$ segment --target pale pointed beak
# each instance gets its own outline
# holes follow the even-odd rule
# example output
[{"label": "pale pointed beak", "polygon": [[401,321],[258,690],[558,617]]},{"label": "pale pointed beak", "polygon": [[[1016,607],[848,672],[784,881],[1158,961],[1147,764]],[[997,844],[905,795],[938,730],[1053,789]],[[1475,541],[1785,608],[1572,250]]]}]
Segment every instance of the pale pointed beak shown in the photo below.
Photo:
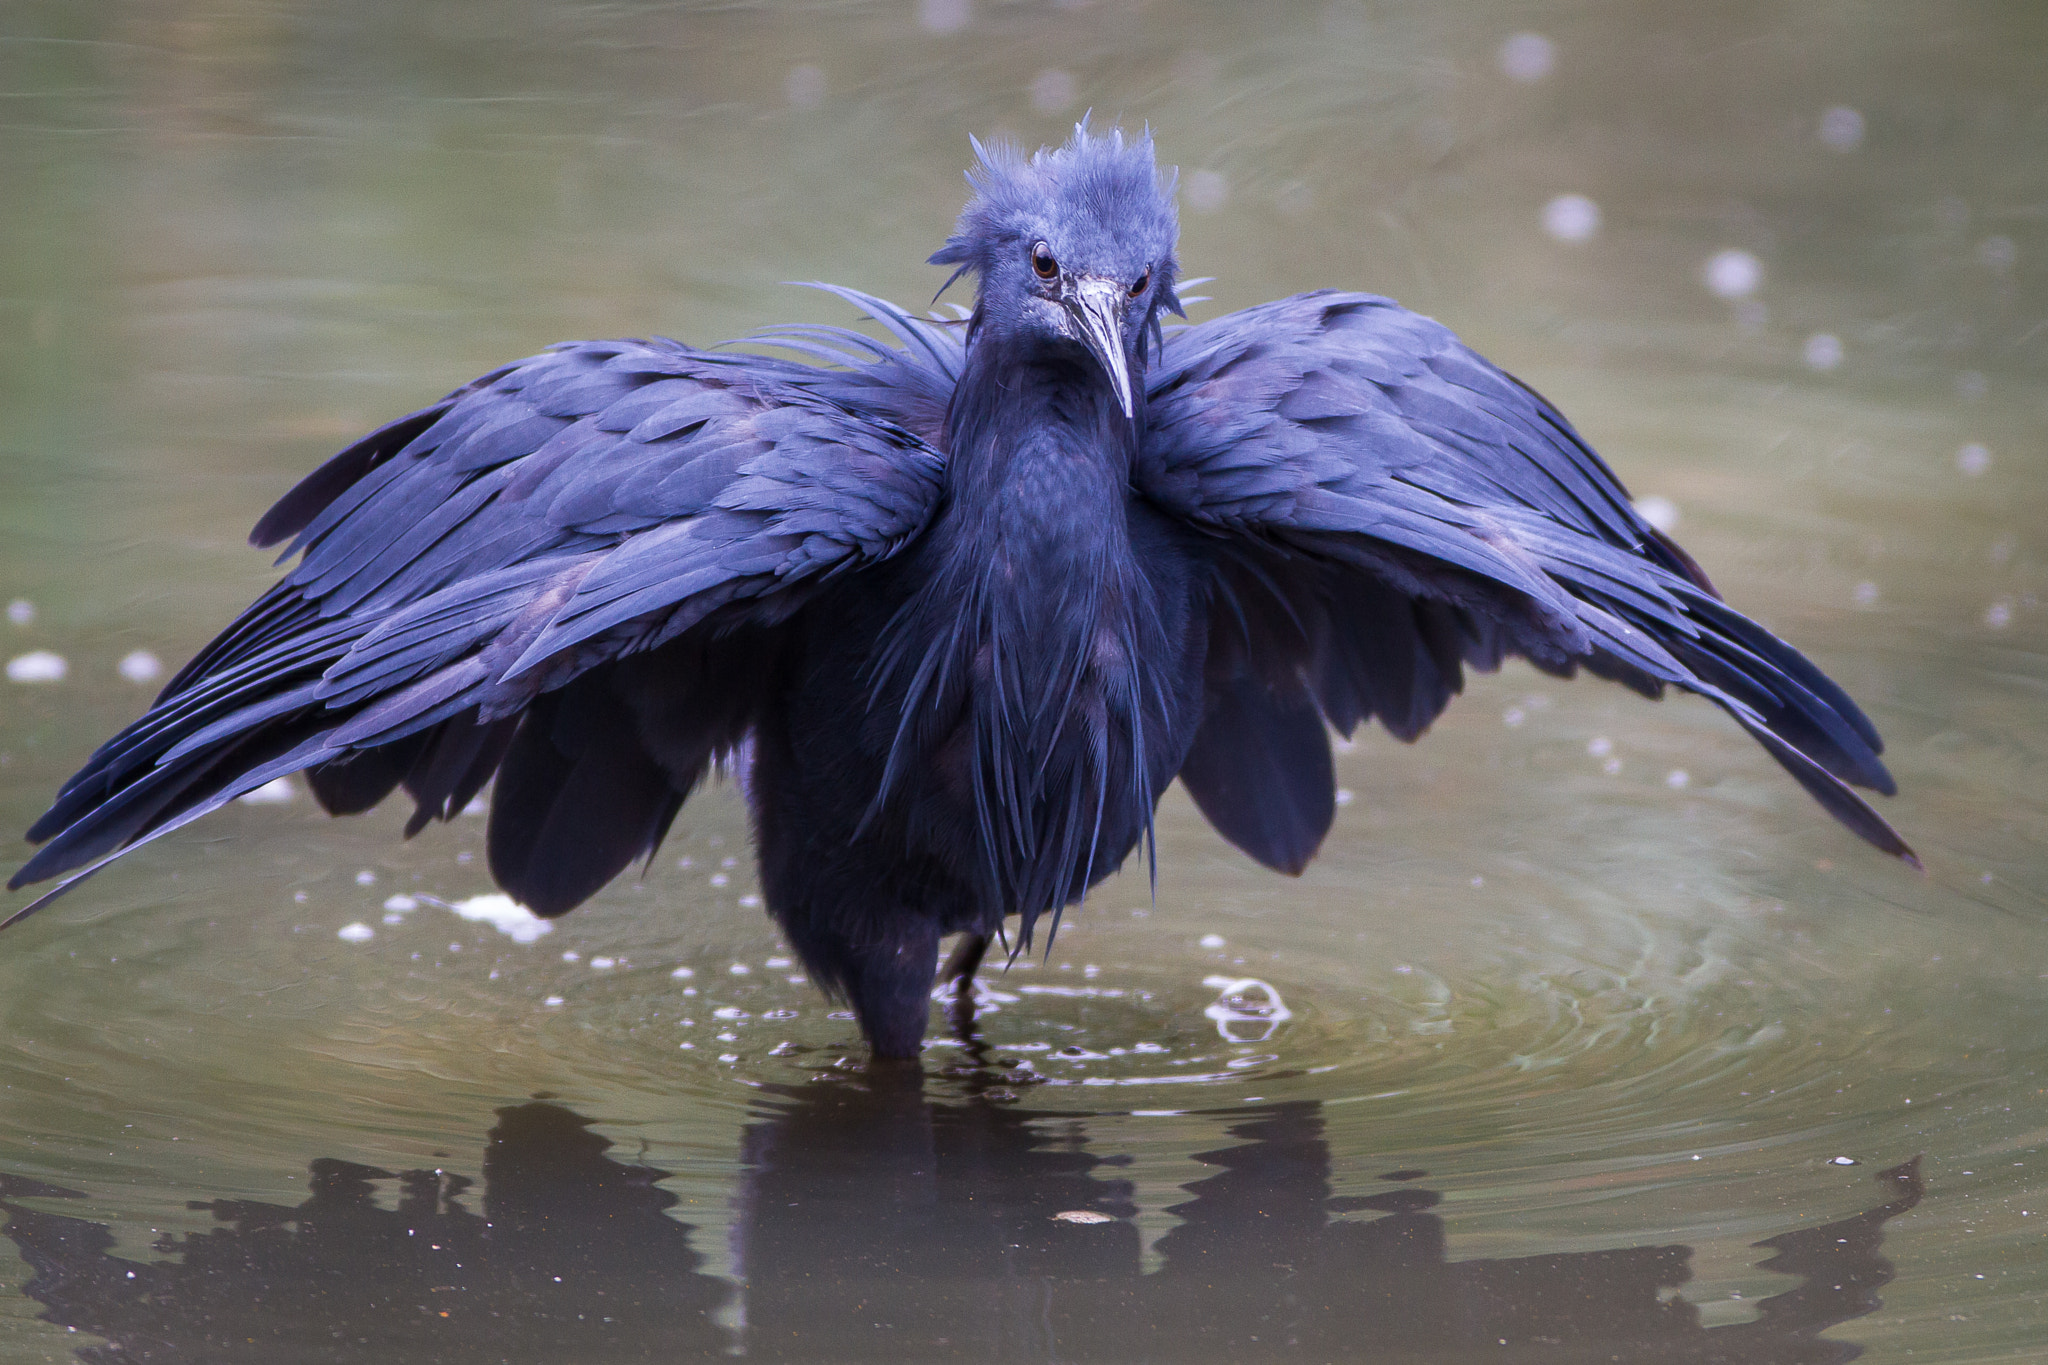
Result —
[{"label": "pale pointed beak", "polygon": [[1125,290],[1116,281],[1082,276],[1074,281],[1065,299],[1066,306],[1077,325],[1084,343],[1105,369],[1126,419],[1134,416],[1132,383],[1125,345],[1124,320]]}]

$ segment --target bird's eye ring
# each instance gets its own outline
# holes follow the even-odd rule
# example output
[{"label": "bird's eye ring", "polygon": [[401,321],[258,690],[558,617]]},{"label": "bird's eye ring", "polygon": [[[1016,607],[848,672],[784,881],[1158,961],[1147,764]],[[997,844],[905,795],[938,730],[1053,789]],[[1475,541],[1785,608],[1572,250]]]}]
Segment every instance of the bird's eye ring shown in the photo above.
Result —
[{"label": "bird's eye ring", "polygon": [[1041,241],[1034,245],[1031,256],[1034,273],[1042,280],[1053,280],[1058,274],[1058,264],[1046,243]]},{"label": "bird's eye ring", "polygon": [[1135,298],[1142,294],[1149,283],[1150,275],[1149,267],[1131,284],[1129,291],[1130,296]]}]

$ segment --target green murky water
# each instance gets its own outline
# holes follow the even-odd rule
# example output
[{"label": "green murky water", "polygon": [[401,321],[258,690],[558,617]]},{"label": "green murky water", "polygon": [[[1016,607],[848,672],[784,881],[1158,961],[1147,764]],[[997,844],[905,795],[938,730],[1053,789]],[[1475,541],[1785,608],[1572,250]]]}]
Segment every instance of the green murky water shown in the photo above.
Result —
[{"label": "green murky water", "polygon": [[1138,875],[1107,883],[1045,958],[993,979],[985,1048],[934,1047],[921,1091],[864,1076],[851,1022],[799,982],[755,904],[743,811],[729,791],[693,803],[654,867],[527,943],[443,908],[489,890],[474,818],[400,843],[396,813],[329,823],[306,800],[240,806],[141,853],[0,943],[0,1360],[611,1360],[741,1353],[776,1358],[1682,1360],[2009,1360],[2048,1338],[2048,338],[2048,12],[2033,4],[1194,5],[937,0],[803,6],[331,3],[18,3],[0,10],[0,600],[0,656],[60,681],[0,683],[0,828],[22,829],[86,752],[146,701],[139,650],[175,666],[269,579],[241,533],[294,477],[357,432],[557,337],[660,332],[705,342],[845,309],[780,281],[821,277],[920,302],[941,277],[921,264],[957,210],[968,132],[1054,142],[1081,111],[1151,125],[1184,176],[1184,263],[1223,309],[1322,284],[1378,289],[1441,318],[1562,405],[1739,604],[1808,650],[1865,704],[1891,743],[1892,816],[1929,865],[1920,877],[1855,844],[1714,710],[1510,669],[1480,680],[1418,747],[1367,734],[1338,760],[1349,801],[1321,858],[1299,882],[1261,872],[1168,799],[1156,900]]}]

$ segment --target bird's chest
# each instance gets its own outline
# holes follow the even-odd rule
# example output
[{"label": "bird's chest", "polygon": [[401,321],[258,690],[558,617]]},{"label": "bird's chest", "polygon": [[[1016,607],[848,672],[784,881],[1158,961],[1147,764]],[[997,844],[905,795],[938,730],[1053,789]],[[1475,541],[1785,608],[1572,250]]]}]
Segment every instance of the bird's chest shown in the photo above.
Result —
[{"label": "bird's chest", "polygon": [[934,580],[937,599],[955,614],[938,669],[954,685],[903,700],[914,709],[930,704],[949,721],[933,737],[931,775],[954,800],[970,802],[996,795],[1009,804],[1054,799],[1071,782],[1129,781],[1142,773],[1177,768],[1197,706],[1201,643],[1189,558],[1169,528],[1140,504],[1057,497],[1062,481],[1049,477],[1011,518],[979,525],[976,558],[960,573]]}]

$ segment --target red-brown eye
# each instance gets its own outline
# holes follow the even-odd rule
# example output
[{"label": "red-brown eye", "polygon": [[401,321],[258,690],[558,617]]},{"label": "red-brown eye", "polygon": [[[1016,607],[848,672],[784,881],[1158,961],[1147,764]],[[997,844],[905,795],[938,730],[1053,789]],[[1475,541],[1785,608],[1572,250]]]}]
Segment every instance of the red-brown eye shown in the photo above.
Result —
[{"label": "red-brown eye", "polygon": [[1059,268],[1058,264],[1046,243],[1042,241],[1035,244],[1032,250],[1032,263],[1034,271],[1038,278],[1049,281],[1057,277]]},{"label": "red-brown eye", "polygon": [[1130,296],[1134,298],[1142,294],[1149,283],[1150,273],[1148,268],[1134,281],[1129,290]]}]

